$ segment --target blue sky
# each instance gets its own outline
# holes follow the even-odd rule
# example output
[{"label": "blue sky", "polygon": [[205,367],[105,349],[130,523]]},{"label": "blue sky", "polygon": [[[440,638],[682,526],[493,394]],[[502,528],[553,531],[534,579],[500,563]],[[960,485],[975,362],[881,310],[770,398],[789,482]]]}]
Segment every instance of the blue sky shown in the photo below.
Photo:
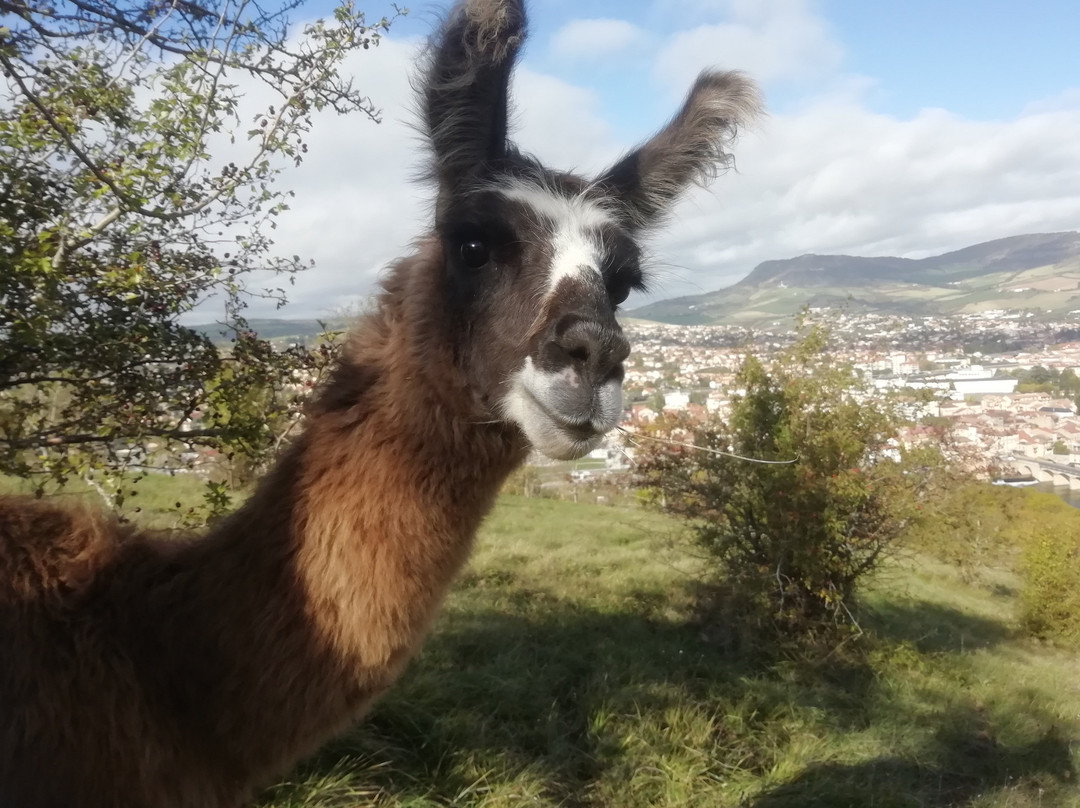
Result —
[{"label": "blue sky", "polygon": [[[907,117],[926,107],[942,107],[962,115],[990,119],[1017,116],[1032,100],[1053,96],[1080,83],[1080,4],[1063,0],[904,0],[900,2],[874,2],[870,0],[823,0],[819,2],[785,4],[804,7],[831,33],[840,49],[842,71],[866,77],[876,84],[869,101],[876,111]],[[651,33],[669,35],[700,22],[716,22],[732,18],[725,10],[736,3],[681,3],[659,0],[546,0],[532,3],[532,36],[524,57],[530,64],[569,81],[596,88],[605,98],[604,110],[621,119],[635,119],[632,82],[647,72],[646,59],[605,67],[603,61],[565,63],[547,45],[569,21],[585,19],[626,20]],[[431,29],[443,5],[419,3],[411,6],[411,14],[400,22],[395,33],[422,37]],[[769,86],[771,107],[782,109],[799,103],[803,93],[813,90],[813,83],[788,77]],[[678,12],[669,10],[682,5],[688,7]],[[763,0],[762,5],[783,5]]]},{"label": "blue sky", "polygon": [[[962,2],[835,0],[538,0],[531,4],[531,36],[514,84],[520,144],[554,166],[596,172],[651,134],[674,112],[693,77],[706,67],[740,68],[760,82],[770,115],[741,138],[734,151],[738,170],[722,176],[707,190],[692,192],[652,244],[657,276],[654,298],[710,291],[737,281],[761,261],[812,252],[922,256],[1008,235],[1080,228],[1080,2]],[[383,267],[426,228],[428,190],[408,182],[422,155],[413,129],[408,77],[418,44],[437,22],[446,4],[409,3],[411,12],[377,51],[358,55],[348,68],[386,114],[381,126],[328,116],[315,122],[312,158],[281,180],[299,193],[275,237],[286,252],[314,256],[318,268],[299,280],[288,314],[323,314],[369,294]],[[372,17],[386,9],[360,0]]]},{"label": "blue sky", "polygon": [[1080,4],[1063,0],[1026,2],[993,0],[955,2],[928,0],[880,3],[863,0],[833,0],[819,6],[845,50],[844,69],[873,78],[879,84],[870,101],[877,110],[906,117],[925,107],[942,107],[961,115],[987,119],[1003,119],[1019,115],[1033,100],[1047,98],[1080,85],[1080,58],[1077,54],[1080,31]]}]

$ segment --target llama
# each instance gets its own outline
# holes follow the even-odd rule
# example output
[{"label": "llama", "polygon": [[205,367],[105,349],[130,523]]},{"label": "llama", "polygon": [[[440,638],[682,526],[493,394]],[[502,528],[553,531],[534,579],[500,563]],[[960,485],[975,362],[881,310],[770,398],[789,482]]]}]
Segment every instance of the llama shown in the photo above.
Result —
[{"label": "llama", "polygon": [[24,808],[231,808],[362,716],[392,683],[421,642],[503,481],[533,447],[554,458],[576,458],[593,449],[620,418],[623,363],[630,349],[615,318],[615,308],[644,280],[640,241],[689,185],[709,179],[729,161],[728,143],[759,105],[753,84],[739,74],[706,72],[698,78],[679,113],[656,136],[590,181],[545,168],[510,144],[507,129],[509,79],[526,30],[523,0],[470,0],[453,7],[428,50],[418,88],[437,190],[433,230],[385,277],[376,307],[354,326],[335,369],[310,408],[303,430],[244,505],[201,537],[166,541],[93,512],[17,498],[0,500],[0,805]]}]

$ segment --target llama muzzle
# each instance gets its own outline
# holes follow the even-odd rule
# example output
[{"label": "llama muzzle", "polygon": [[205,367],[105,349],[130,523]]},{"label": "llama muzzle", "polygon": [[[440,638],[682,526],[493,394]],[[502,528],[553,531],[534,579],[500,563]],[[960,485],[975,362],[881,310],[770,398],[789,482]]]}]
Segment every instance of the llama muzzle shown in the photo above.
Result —
[{"label": "llama muzzle", "polygon": [[576,459],[597,448],[606,433],[618,425],[622,412],[623,363],[629,354],[630,346],[611,313],[599,311],[591,316],[573,312],[557,317],[547,330],[535,355],[527,358],[524,368],[514,376],[511,390],[503,404],[507,415],[520,426],[535,448],[554,459]]}]

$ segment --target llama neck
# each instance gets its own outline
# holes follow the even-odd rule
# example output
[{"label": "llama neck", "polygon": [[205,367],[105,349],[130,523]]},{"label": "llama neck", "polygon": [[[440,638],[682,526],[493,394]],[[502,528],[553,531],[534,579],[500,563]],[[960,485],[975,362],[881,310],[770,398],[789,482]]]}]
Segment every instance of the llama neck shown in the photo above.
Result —
[{"label": "llama neck", "polygon": [[393,680],[424,636],[450,583],[467,557],[475,533],[507,474],[525,457],[523,441],[511,428],[479,422],[468,403],[447,380],[432,380],[425,369],[408,365],[398,352],[393,363],[378,364],[369,356],[347,355],[302,434],[246,504],[191,550],[203,562],[191,565],[193,591],[178,645],[201,645],[193,634],[209,623],[213,636],[201,643],[217,664],[211,689],[191,696],[201,714],[212,710],[218,717],[210,734],[222,740],[216,754],[245,758],[239,765],[251,771],[272,771],[280,762],[308,752],[360,714]]},{"label": "llama neck", "polygon": [[335,411],[313,420],[300,447],[299,472],[293,491],[296,503],[293,524],[298,569],[312,602],[335,603],[337,614],[325,613],[323,631],[341,654],[366,666],[386,664],[423,634],[445,590],[466,558],[479,523],[490,508],[505,477],[522,458],[520,441],[503,426],[477,423],[477,417],[422,376],[398,373],[396,378],[382,378],[370,392],[376,399],[370,409]]}]

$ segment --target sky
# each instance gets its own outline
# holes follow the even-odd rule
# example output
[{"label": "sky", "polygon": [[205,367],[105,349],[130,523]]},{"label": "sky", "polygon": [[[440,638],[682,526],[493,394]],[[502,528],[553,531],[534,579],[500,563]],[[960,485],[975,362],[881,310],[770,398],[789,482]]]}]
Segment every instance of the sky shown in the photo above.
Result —
[{"label": "sky", "polygon": [[[907,0],[891,3],[842,0],[533,0],[530,33],[513,85],[517,143],[552,167],[596,174],[657,130],[677,109],[696,73],[707,68],[742,69],[759,83],[769,113],[734,145],[735,169],[683,198],[666,227],[651,237],[652,291],[627,300],[628,309],[656,299],[713,291],[738,281],[762,261],[813,253],[921,257],[1016,234],[1080,229],[1080,5],[1073,0]],[[417,49],[444,13],[447,4],[417,2],[377,49],[352,56],[348,69],[384,114],[382,124],[330,115],[315,120],[307,161],[280,179],[297,194],[273,235],[281,253],[314,259],[316,267],[300,276],[280,317],[327,317],[370,296],[387,265],[430,227],[432,189],[412,181],[424,160],[409,80]],[[371,20],[389,9],[360,0]]]}]

